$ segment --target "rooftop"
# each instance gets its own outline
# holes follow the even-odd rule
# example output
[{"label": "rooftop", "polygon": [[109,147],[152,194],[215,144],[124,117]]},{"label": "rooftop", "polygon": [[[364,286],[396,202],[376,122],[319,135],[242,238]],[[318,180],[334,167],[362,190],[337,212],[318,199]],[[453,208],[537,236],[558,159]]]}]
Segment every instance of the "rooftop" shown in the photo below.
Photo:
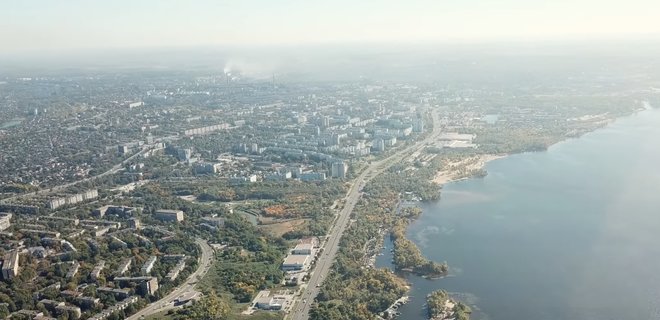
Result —
[{"label": "rooftop", "polygon": [[283,265],[302,265],[306,263],[308,259],[308,255],[288,255],[284,260]]}]

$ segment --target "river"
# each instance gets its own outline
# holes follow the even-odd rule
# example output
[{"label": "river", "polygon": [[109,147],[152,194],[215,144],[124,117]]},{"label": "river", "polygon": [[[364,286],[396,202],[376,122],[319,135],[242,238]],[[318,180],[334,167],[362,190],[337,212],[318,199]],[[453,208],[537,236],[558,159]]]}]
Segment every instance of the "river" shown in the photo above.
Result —
[{"label": "river", "polygon": [[[660,319],[660,110],[647,110],[632,116],[620,119],[603,129],[554,145],[546,152],[518,154],[487,163],[488,176],[482,179],[471,179],[448,184],[444,187],[441,201],[421,204],[425,213],[407,229],[409,238],[416,242],[427,257],[436,261],[448,261],[451,276],[434,281],[408,275],[412,300],[400,309],[402,320],[425,319],[424,300],[429,292],[442,288],[475,308],[473,319],[501,320],[614,319]],[[386,266],[390,257],[386,254],[378,258],[377,266]],[[391,250],[391,244],[387,243],[385,251]]]}]

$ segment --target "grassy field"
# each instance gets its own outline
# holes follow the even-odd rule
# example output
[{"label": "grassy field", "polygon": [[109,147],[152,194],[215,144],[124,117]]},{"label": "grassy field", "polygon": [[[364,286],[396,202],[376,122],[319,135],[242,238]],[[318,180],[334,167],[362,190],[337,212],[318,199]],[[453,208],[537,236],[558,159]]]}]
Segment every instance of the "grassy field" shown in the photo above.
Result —
[{"label": "grassy field", "polygon": [[304,224],[307,219],[300,219],[290,220],[283,222],[274,222],[278,220],[272,219],[269,224],[264,223],[258,227],[262,229],[276,237],[280,237],[287,232],[295,230],[300,228]]}]

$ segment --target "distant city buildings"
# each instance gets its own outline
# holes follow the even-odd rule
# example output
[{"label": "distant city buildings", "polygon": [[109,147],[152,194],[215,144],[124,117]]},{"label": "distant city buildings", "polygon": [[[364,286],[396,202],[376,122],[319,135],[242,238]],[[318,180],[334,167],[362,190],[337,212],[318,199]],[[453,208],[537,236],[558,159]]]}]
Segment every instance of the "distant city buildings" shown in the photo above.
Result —
[{"label": "distant city buildings", "polygon": [[217,125],[196,128],[183,131],[185,136],[200,135],[206,134],[221,130],[226,130],[230,128],[229,124],[225,123]]},{"label": "distant city buildings", "polygon": [[220,169],[220,165],[218,164],[212,163],[203,162],[199,163],[196,163],[193,165],[193,169],[195,173],[200,174],[213,174],[218,173]]},{"label": "distant city buildings", "polygon": [[128,154],[130,152],[130,148],[126,145],[120,145],[116,148],[119,150],[117,150],[120,155]]},{"label": "distant city buildings", "polygon": [[347,163],[343,161],[338,161],[340,162],[333,162],[331,165],[331,176],[334,178],[338,178],[342,179],[346,178],[346,175],[348,171],[348,167]]},{"label": "distant city buildings", "polygon": [[230,184],[237,185],[235,184],[252,183],[259,181],[257,175],[251,174],[253,175],[230,177],[229,180]]},{"label": "distant city buildings", "polygon": [[265,176],[264,179],[264,180],[269,181],[284,181],[292,178],[292,173],[288,171],[281,173],[273,173]]},{"label": "distant city buildings", "polygon": [[385,151],[385,143],[383,139],[381,138],[377,138],[379,139],[374,139],[372,143],[372,149],[376,152],[380,152]]},{"label": "distant city buildings", "polygon": [[139,107],[144,106],[144,102],[140,101],[136,101],[138,102],[132,102],[128,103],[128,106],[130,109]]}]

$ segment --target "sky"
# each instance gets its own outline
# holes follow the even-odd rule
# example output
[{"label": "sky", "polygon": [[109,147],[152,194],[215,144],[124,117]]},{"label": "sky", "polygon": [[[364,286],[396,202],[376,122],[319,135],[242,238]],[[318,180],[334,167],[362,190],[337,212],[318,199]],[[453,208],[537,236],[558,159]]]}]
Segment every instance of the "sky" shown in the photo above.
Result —
[{"label": "sky", "polygon": [[294,45],[356,43],[430,43],[459,41],[496,41],[513,39],[532,40],[556,39],[654,37],[660,36],[660,0],[390,0],[186,0],[0,0],[0,51],[10,53],[77,50],[82,49],[264,45]]}]

